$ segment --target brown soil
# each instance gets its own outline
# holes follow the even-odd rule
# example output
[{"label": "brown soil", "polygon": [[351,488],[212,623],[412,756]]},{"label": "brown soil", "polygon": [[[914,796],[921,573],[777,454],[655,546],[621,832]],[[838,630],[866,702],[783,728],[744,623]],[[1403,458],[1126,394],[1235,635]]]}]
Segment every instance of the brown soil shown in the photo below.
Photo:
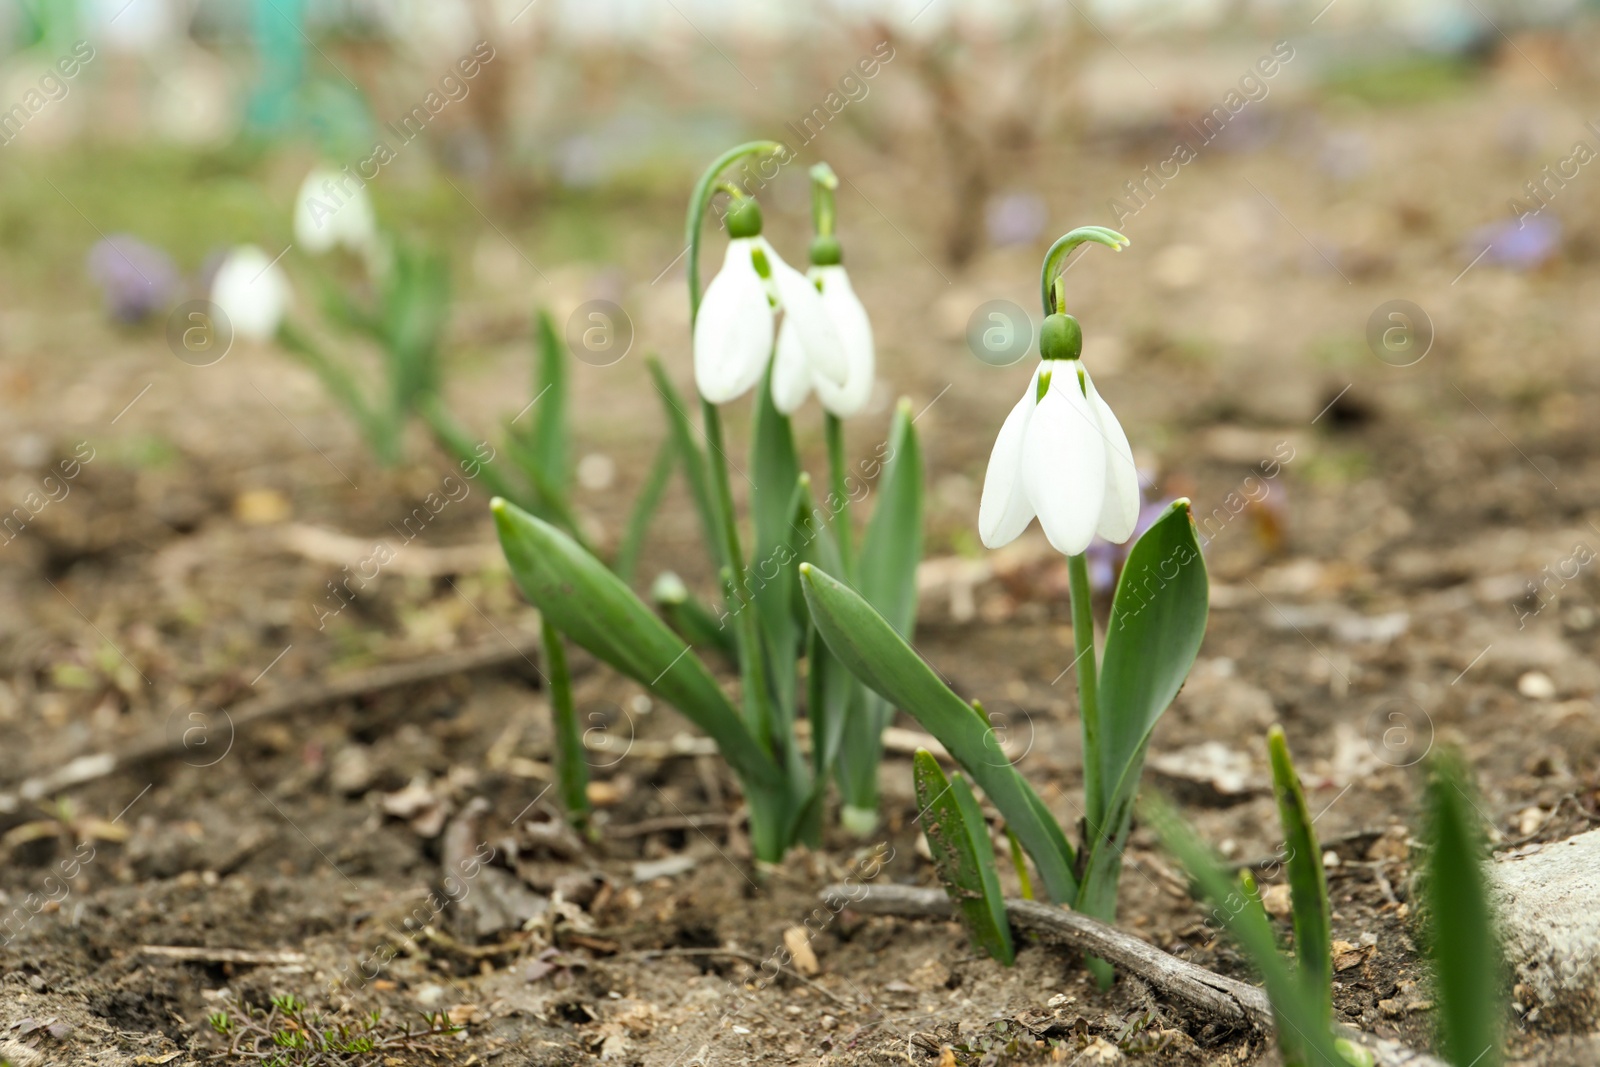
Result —
[{"label": "brown soil", "polygon": [[[311,379],[273,351],[241,349],[211,369],[178,363],[157,334],[116,332],[80,311],[63,332],[47,302],[7,311],[8,501],[87,441],[95,458],[0,557],[8,613],[0,621],[0,783],[159,732],[201,729],[184,751],[0,816],[0,829],[57,819],[44,837],[9,843],[0,882],[12,934],[0,946],[0,1053],[18,1063],[191,1063],[221,1047],[204,1020],[225,1003],[294,992],[318,1007],[386,1008],[394,1026],[424,1010],[449,1010],[465,1034],[391,1063],[933,1063],[948,1044],[958,1063],[1098,1061],[1104,1040],[1138,1063],[1274,1063],[1269,1042],[1202,1029],[1134,979],[1099,992],[1076,960],[1049,946],[1025,945],[1013,970],[976,956],[956,925],[817,913],[816,893],[880,844],[841,837],[757,877],[736,823],[622,836],[604,830],[690,813],[735,814],[736,784],[710,757],[648,758],[637,750],[691,731],[678,715],[579,656],[579,706],[627,755],[595,754],[604,827],[590,847],[550,832],[547,719],[532,665],[454,677],[288,716],[235,734],[217,709],[284,683],[532,633],[533,617],[501,571],[380,579],[320,630],[315,609],[341,571],[284,551],[273,523],[251,523],[243,493],[276,492],[295,520],[364,538],[385,538],[450,469],[418,436],[403,472],[378,471]],[[1461,234],[1496,213],[1537,164],[1480,154],[1481,131],[1517,113],[1518,91],[1491,84],[1456,102],[1338,117],[1383,163],[1342,185],[1311,166],[1331,119],[1285,119],[1262,150],[1207,155],[1125,227],[1135,245],[1119,257],[1095,249],[1067,278],[1097,381],[1166,490],[1190,494],[1203,518],[1291,451],[1261,504],[1212,527],[1212,623],[1194,676],[1155,735],[1155,758],[1216,741],[1251,763],[1242,793],[1161,777],[1208,840],[1241,862],[1277,848],[1274,805],[1261,788],[1265,727],[1284,723],[1330,851],[1335,936],[1354,947],[1340,961],[1336,1009],[1353,1026],[1427,1046],[1431,996],[1416,946],[1409,860],[1420,755],[1432,745],[1460,745],[1475,766],[1500,848],[1527,847],[1586,829],[1597,815],[1596,582],[1591,569],[1528,600],[1525,586],[1600,537],[1600,468],[1590,415],[1600,401],[1588,283],[1600,227],[1589,200],[1562,204],[1567,250],[1535,274],[1482,262],[1462,277]],[[1039,249],[986,253],[960,275],[922,260],[938,243],[881,160],[854,160],[832,159],[906,234],[851,197],[852,273],[878,324],[883,377],[924,411],[932,552],[971,551],[978,489],[991,437],[1024,377],[974,361],[959,339],[972,307],[996,297],[1030,306]],[[917,644],[965,696],[980,696],[1028,749],[1022,768],[1069,823],[1080,783],[1066,585],[1054,566],[1026,566],[978,589],[976,618],[958,621],[942,597],[925,603]],[[639,341],[615,368],[577,368],[579,453],[609,456],[619,476],[579,498],[602,538],[614,538],[662,427],[637,354],[652,347],[687,381],[680,280],[650,284],[679,237],[666,209],[617,239]],[[1157,945],[1230,975],[1249,973],[1142,830],[1130,850],[1119,921]],[[525,340],[481,341],[523,301],[468,295],[456,325],[473,343],[454,382],[460,409],[490,426],[525,392]],[[1045,190],[1053,225],[1104,220],[1104,196],[1150,156],[1139,141],[1037,162],[1015,182]],[[1376,360],[1362,341],[1371,310],[1398,297],[1424,306],[1439,334],[1426,359],[1403,369]],[[891,860],[878,878],[929,883],[932,870],[916,849],[908,762],[891,758],[882,771]],[[708,589],[691,508],[674,485],[640,573],[671,567]],[[476,489],[425,529],[427,548],[489,542],[485,494]],[[810,917],[820,975],[762,980],[754,966]],[[1522,1003],[1511,1042],[1529,1064],[1575,1063],[1533,1009]],[[141,953],[149,945],[301,953],[289,963],[184,962]],[[495,850],[462,902],[427,911],[452,862],[483,844]],[[548,907],[527,931],[496,925],[497,902],[526,903],[533,893]],[[863,455],[887,421],[889,394],[850,430]],[[573,304],[596,283],[572,267],[549,299]],[[818,472],[820,427],[812,410],[797,423]],[[375,976],[330,996],[332,982],[391,955]],[[677,858],[681,872],[635,880],[635,864]],[[85,840],[94,856],[63,881],[58,872]],[[780,243],[802,215],[773,210]],[[413,933],[418,907],[440,937]]]}]

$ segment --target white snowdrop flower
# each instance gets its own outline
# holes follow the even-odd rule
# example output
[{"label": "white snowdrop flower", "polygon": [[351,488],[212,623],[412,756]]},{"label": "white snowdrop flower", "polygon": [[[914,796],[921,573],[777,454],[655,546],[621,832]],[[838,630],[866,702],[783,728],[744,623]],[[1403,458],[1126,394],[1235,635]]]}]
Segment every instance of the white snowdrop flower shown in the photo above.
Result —
[{"label": "white snowdrop flower", "polygon": [[786,320],[779,334],[772,381],[774,404],[781,413],[793,415],[814,387],[823,406],[830,413],[842,419],[860,413],[870,397],[875,378],[875,346],[870,320],[842,265],[836,262],[811,268],[807,275],[821,295],[822,305],[835,334],[845,370],[843,383],[838,383],[808,360],[792,320]]},{"label": "white snowdrop flower", "polygon": [[373,208],[363,183],[352,174],[317,166],[304,179],[297,195],[294,216],[295,243],[311,255],[322,255],[340,245],[357,254],[367,254],[376,244],[376,223]]},{"label": "white snowdrop flower", "polygon": [[1139,506],[1138,478],[1128,440],[1113,412],[1100,396],[1081,360],[1081,331],[1071,315],[1048,315],[1041,332],[1041,361],[1025,393],[1003,423],[990,458],[980,502],[979,537],[988,548],[998,548],[1017,538],[1036,516],[1052,547],[1066,555],[1082,554],[1096,534],[1113,543],[1125,543],[1135,530]]},{"label": "white snowdrop flower", "polygon": [[726,218],[730,239],[722,269],[708,286],[694,324],[693,350],[696,387],[706,400],[721,405],[742,395],[758,383],[773,352],[775,309],[781,310],[807,367],[840,388],[846,384],[846,359],[822,297],[813,282],[785,263],[761,234],[761,216],[756,201],[745,199],[731,207]]},{"label": "white snowdrop flower", "polygon": [[226,315],[235,335],[258,341],[269,340],[275,335],[287,309],[290,293],[287,277],[272,259],[257,246],[245,245],[231,250],[220,265],[212,281],[210,300]]}]

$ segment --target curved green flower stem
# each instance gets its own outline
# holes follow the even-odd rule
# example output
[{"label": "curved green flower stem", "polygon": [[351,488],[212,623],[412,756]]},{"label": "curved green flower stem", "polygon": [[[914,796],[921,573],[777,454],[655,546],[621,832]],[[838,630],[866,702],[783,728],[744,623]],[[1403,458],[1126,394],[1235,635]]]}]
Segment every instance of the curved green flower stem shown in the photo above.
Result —
[{"label": "curved green flower stem", "polygon": [[1041,298],[1045,316],[1063,310],[1059,304],[1059,292],[1052,294],[1052,288],[1067,255],[1079,245],[1088,242],[1099,243],[1118,252],[1130,243],[1129,239],[1117,232],[1104,227],[1087,226],[1077,228],[1058,239],[1047,252],[1041,268]]},{"label": "curved green flower stem", "polygon": [[571,682],[561,635],[548,621],[542,621],[542,639],[545,655],[545,678],[554,729],[553,759],[563,806],[570,824],[581,831],[589,832],[588,768],[574,705]]},{"label": "curved green flower stem", "polygon": [[831,490],[838,500],[838,510],[834,513],[833,524],[841,560],[846,576],[852,581],[856,580],[852,539],[852,530],[849,503],[850,498],[846,488],[846,467],[843,436],[843,420],[830,412],[825,414],[825,430],[830,463]]},{"label": "curved green flower stem", "polygon": [[[706,458],[712,486],[712,503],[723,544],[725,560],[731,572],[730,606],[737,619],[746,719],[760,746],[771,755],[775,749],[771,726],[770,699],[763,645],[753,607],[753,599],[742,555],[726,461],[720,414],[716,405],[702,398],[702,415],[708,447]],[[782,148],[776,141],[754,141],[732,148],[714,161],[700,177],[691,196],[687,220],[687,272],[692,336],[701,300],[699,269],[702,223],[723,171],[741,158]],[[765,837],[773,828],[757,828],[758,813],[752,805],[752,838]],[[752,840],[759,858],[778,858],[764,853],[761,840]]]},{"label": "curved green flower stem", "polygon": [[[1103,846],[1120,852],[1121,843],[1109,839],[1118,828],[1105,825],[1107,798],[1102,778],[1101,726],[1098,697],[1098,678],[1091,593],[1086,557],[1082,554],[1067,557],[1073,616],[1073,632],[1083,737],[1085,807],[1084,828],[1079,857],[1088,857],[1074,910],[1109,922],[1114,916],[1120,862],[1097,863]],[[1126,237],[1103,226],[1080,227],[1060,237],[1047,252],[1041,267],[1040,291],[1043,313],[1047,316],[1064,311],[1064,282],[1061,277],[1066,257],[1079,245],[1090,241],[1119,251],[1130,243]],[[1092,957],[1085,962],[1101,988],[1108,988],[1114,976],[1110,964]]]},{"label": "curved green flower stem", "polygon": [[734,511],[730,481],[725,460],[720,413],[716,405],[702,399],[702,411],[708,445],[707,461],[713,485],[713,501],[722,532],[724,554],[730,569],[729,592],[732,602],[729,606],[736,615],[739,639],[739,660],[743,678],[746,719],[754,736],[769,755],[774,754],[766,664],[754,601],[743,557]]},{"label": "curved green flower stem", "polygon": [[1069,580],[1073,621],[1073,635],[1083,737],[1085,809],[1085,837],[1081,848],[1087,854],[1093,850],[1093,843],[1101,836],[1104,808],[1100,761],[1100,735],[1097,668],[1091,594],[1086,557],[1081,554],[1068,557]]},{"label": "curved green flower stem", "polygon": [[690,307],[690,323],[692,331],[702,296],[699,278],[700,237],[703,219],[717,186],[717,178],[733,163],[747,156],[778,150],[784,147],[777,141],[753,141],[734,147],[713,161],[698,181],[691,195],[686,230],[688,250],[687,273]]}]

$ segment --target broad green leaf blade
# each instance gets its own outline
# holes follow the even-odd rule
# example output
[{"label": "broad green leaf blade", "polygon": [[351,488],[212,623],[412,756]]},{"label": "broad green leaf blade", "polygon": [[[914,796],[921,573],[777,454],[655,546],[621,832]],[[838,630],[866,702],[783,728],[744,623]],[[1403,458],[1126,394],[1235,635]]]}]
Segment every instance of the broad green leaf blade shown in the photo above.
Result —
[{"label": "broad green leaf blade", "polygon": [[1208,582],[1187,499],[1177,500],[1134,545],[1118,583],[1109,619],[1098,690],[1102,780],[1107,792],[1100,810],[1106,814],[1106,836],[1115,836],[1136,792],[1145,749],[1156,724],[1185,681],[1201,645],[1207,620]]},{"label": "broad green leaf blade", "polygon": [[915,620],[917,599],[916,575],[922,554],[922,508],[924,471],[919,443],[912,421],[911,404],[903,398],[896,408],[877,485],[875,506],[865,534],[857,569],[859,590],[865,599],[904,637],[910,637]]},{"label": "broad green leaf blade", "polygon": [[502,546],[516,582],[530,601],[567,637],[670,703],[713,738],[724,757],[749,788],[778,788],[780,769],[746,729],[739,714],[698,657],[611,572],[563,532],[500,499],[491,504]]},{"label": "broad green leaf blade", "polygon": [[944,684],[882,617],[859,594],[810,564],[800,565],[804,593],[814,622],[834,655],[861,682],[913,716],[950,751],[992,801],[1033,857],[1051,900],[1070,904],[1077,895],[1077,882],[1071,871],[1072,853],[1059,826],[1049,818],[1042,801],[1010,763],[988,723]]},{"label": "broad green leaf blade", "polygon": [[1439,1033],[1444,1058],[1452,1064],[1497,1067],[1501,1063],[1502,959],[1482,867],[1484,852],[1470,781],[1457,755],[1445,752],[1433,761],[1427,789],[1429,855],[1425,887],[1431,927],[1429,942],[1439,1006]]},{"label": "broad green leaf blade", "polygon": [[1331,911],[1322,856],[1303,789],[1293,766],[1282,728],[1274,725],[1268,734],[1268,745],[1275,792],[1288,855],[1286,866],[1291,892],[1295,948],[1299,971],[1309,996],[1325,1011],[1324,1025],[1332,1027],[1332,986]]},{"label": "broad green leaf blade", "polygon": [[[1108,922],[1114,920],[1123,849],[1132,824],[1132,815],[1145,755],[1155,725],[1187,677],[1204,635],[1209,586],[1186,499],[1177,500],[1135,544],[1119,581],[1112,607],[1098,689],[1101,784],[1104,791],[1101,825],[1088,827],[1083,849],[1087,852],[1077,910]],[[1104,985],[1110,976],[1102,964],[1097,971]]]},{"label": "broad green leaf blade", "polygon": [[539,309],[536,326],[538,355],[531,437],[534,461],[539,467],[541,484],[554,496],[565,503],[569,495],[572,475],[569,420],[570,392],[568,358],[548,311]]},{"label": "broad green leaf blade", "polygon": [[959,910],[974,946],[1008,966],[1015,961],[1007,916],[983,815],[969,787],[958,772],[948,780],[930,752],[920,749],[914,755],[913,767],[916,796],[924,832],[938,874],[951,900]]},{"label": "broad green leaf blade", "polygon": [[587,825],[590,809],[588,794],[588,766],[575,711],[571,682],[560,634],[545,620],[542,625],[542,637],[545,654],[545,677],[552,718],[554,763],[563,805],[570,822],[581,828]]},{"label": "broad green leaf blade", "polygon": [[658,508],[677,459],[677,449],[669,437],[662,441],[630,513],[612,568],[627,584],[632,582],[644,540],[648,533],[651,520]]},{"label": "broad green leaf blade", "polygon": [[1348,1067],[1348,1062],[1336,1049],[1334,1036],[1325,1023],[1325,1012],[1279,951],[1263,907],[1243,895],[1238,884],[1226,874],[1219,860],[1166,800],[1148,795],[1141,807],[1145,821],[1156,831],[1166,849],[1180,862],[1212,908],[1211,917],[1221,921],[1263,980],[1277,1020],[1279,1043],[1289,1067]]},{"label": "broad green leaf blade", "polygon": [[652,355],[646,361],[668,420],[672,439],[677,449],[688,486],[701,522],[705,543],[708,547],[714,564],[718,567],[730,566],[723,548],[723,534],[716,520],[708,478],[706,457],[697,440],[697,433],[690,419],[682,397],[666,374],[659,360]]}]

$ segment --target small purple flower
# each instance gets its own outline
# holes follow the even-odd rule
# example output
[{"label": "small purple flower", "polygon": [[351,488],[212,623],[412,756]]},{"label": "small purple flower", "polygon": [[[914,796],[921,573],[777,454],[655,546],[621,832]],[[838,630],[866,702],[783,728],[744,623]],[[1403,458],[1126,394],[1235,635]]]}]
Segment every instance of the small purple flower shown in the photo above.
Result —
[{"label": "small purple flower", "polygon": [[166,253],[127,234],[114,234],[96,243],[87,256],[87,269],[91,279],[102,289],[108,313],[116,322],[133,323],[164,309],[171,302],[179,284],[179,274],[171,258]]},{"label": "small purple flower", "polygon": [[1525,216],[1518,220],[1506,220],[1482,226],[1472,231],[1462,251],[1467,260],[1482,255],[1485,262],[1497,264],[1517,270],[1534,270],[1559,254],[1561,241],[1561,225],[1555,218],[1546,216]]},{"label": "small purple flower", "polygon": [[[1095,594],[1110,595],[1133,547],[1140,537],[1154,525],[1176,498],[1165,497],[1142,505],[1133,533],[1125,544],[1113,544],[1096,537],[1086,551],[1091,588]],[[1149,487],[1146,479],[1141,471],[1141,481]]]},{"label": "small purple flower", "polygon": [[1048,210],[1042,198],[1034,193],[1008,193],[991,198],[986,206],[986,228],[990,242],[996,246],[1028,245],[1038,240],[1047,222]]}]

